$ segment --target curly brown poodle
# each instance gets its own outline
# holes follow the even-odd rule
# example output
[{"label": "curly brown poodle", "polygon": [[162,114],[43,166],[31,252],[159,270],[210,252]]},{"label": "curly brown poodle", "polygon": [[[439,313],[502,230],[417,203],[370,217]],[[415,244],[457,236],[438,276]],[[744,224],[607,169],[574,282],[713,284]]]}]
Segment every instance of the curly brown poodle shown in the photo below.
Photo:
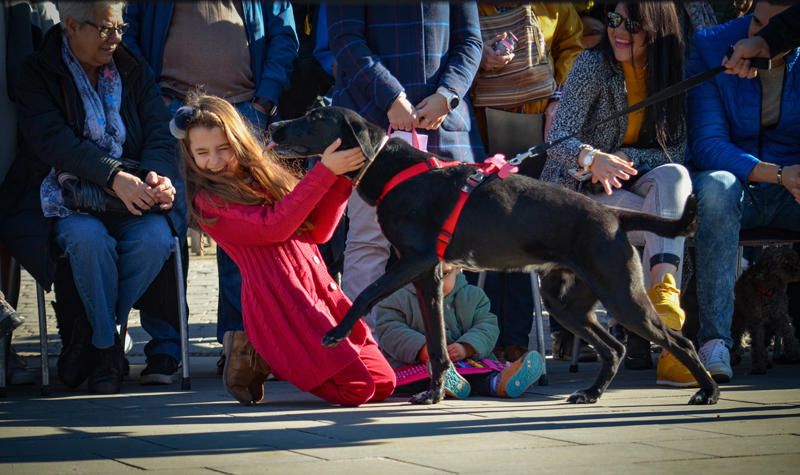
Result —
[{"label": "curly brown poodle", "polygon": [[765,374],[772,365],[767,349],[773,337],[781,337],[783,350],[779,362],[789,363],[800,361],[800,350],[788,311],[787,284],[800,281],[800,255],[791,248],[784,246],[771,246],[765,248],[756,262],[743,273],[736,283],[735,290],[735,303],[732,330],[734,342],[734,354],[738,361],[741,350],[741,342],[743,334],[746,330],[750,335],[752,374]]}]

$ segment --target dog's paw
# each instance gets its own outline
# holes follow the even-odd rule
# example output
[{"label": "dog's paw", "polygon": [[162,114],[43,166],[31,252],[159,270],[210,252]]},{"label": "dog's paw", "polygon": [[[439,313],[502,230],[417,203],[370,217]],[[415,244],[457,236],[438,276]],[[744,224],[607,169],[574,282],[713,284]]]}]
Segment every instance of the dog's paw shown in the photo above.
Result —
[{"label": "dog's paw", "polygon": [[568,397],[567,402],[571,404],[592,404],[597,402],[598,397],[594,396],[587,392],[583,390],[576,391]]},{"label": "dog's paw", "polygon": [[719,398],[719,390],[715,388],[714,391],[709,394],[705,389],[701,389],[695,393],[689,401],[689,405],[709,405],[716,404]]},{"label": "dog's paw", "polygon": [[443,399],[443,391],[438,391],[430,389],[425,391],[418,393],[412,396],[409,401],[413,404],[420,405],[430,405],[435,404],[439,402]]},{"label": "dog's paw", "polygon": [[338,326],[331,330],[324,336],[322,341],[322,345],[328,347],[335,347],[350,334],[349,330],[345,331]]}]

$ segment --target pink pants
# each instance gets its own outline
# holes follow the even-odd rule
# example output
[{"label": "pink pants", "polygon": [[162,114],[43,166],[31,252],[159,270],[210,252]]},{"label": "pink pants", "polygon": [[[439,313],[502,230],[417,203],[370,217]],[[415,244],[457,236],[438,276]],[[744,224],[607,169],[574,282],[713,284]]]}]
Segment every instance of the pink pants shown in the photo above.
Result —
[{"label": "pink pants", "polygon": [[319,386],[308,392],[329,402],[346,406],[358,406],[367,402],[378,402],[384,400],[393,393],[396,385],[396,379],[394,369],[388,363],[378,347],[374,342],[368,342],[362,348],[359,358]]}]

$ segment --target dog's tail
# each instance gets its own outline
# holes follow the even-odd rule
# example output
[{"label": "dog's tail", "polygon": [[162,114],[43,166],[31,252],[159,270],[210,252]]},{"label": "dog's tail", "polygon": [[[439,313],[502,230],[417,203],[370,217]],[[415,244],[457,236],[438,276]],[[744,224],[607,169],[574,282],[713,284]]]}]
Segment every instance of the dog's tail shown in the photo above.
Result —
[{"label": "dog's tail", "polygon": [[660,236],[670,238],[681,236],[691,236],[695,233],[696,227],[697,205],[696,197],[692,194],[687,199],[683,214],[677,221],[636,212],[617,210],[617,215],[621,226],[626,232],[635,230],[652,232]]}]

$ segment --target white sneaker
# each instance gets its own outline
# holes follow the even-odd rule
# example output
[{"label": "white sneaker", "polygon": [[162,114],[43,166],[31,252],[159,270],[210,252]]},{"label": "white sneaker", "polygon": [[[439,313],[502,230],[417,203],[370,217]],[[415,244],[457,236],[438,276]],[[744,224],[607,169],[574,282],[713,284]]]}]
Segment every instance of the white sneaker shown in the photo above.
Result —
[{"label": "white sneaker", "polygon": [[714,339],[703,344],[699,351],[700,358],[705,368],[711,375],[714,380],[719,383],[727,383],[732,379],[733,373],[730,363],[730,354],[729,350],[722,339]]}]

